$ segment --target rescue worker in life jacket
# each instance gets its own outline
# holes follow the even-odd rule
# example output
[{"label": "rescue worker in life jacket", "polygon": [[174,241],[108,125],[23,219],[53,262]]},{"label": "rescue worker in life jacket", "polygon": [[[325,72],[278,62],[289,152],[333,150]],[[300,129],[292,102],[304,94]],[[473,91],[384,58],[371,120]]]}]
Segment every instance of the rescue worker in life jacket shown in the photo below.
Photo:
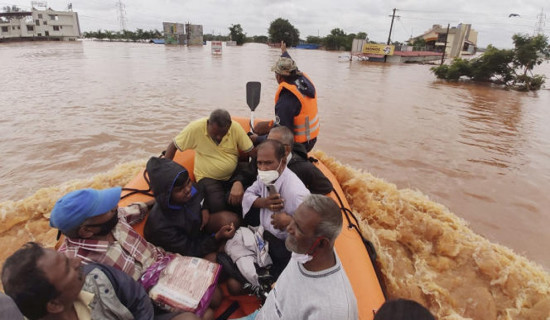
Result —
[{"label": "rescue worker in life jacket", "polygon": [[[286,44],[281,41],[281,47],[282,55],[272,68],[279,86],[275,96],[275,112],[276,118],[275,125],[285,126],[293,131],[295,142],[303,144],[308,152],[312,149],[316,142],[320,127],[317,106],[316,90],[314,85],[307,75],[299,71],[297,65],[291,58],[286,49]],[[257,135],[267,134],[270,128],[263,123],[253,129]],[[254,135],[250,137],[255,143],[259,143],[266,139],[264,136],[258,136]]]}]

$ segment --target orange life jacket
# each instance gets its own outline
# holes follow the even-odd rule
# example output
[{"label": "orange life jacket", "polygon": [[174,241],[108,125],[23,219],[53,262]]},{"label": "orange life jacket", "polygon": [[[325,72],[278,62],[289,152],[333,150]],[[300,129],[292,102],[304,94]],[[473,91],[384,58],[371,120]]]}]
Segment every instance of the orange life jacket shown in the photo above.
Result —
[{"label": "orange life jacket", "polygon": [[[295,85],[282,81],[279,85],[278,89],[275,95],[275,103],[277,103],[281,92],[284,88],[290,91],[297,97],[301,104],[301,110],[298,115],[294,117],[294,138],[295,142],[302,143],[310,141],[318,136],[320,127],[318,115],[316,93],[314,99],[301,93]],[[311,81],[304,73],[304,75],[307,79]]]}]

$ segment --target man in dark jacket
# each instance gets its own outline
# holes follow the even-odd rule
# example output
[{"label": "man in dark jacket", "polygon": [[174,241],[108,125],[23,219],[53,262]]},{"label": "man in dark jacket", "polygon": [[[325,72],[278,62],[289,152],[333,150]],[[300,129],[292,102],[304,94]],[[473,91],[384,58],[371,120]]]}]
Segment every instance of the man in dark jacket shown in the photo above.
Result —
[{"label": "man in dark jacket", "polygon": [[316,142],[320,129],[320,125],[317,106],[317,95],[315,86],[309,77],[299,70],[296,64],[287,51],[285,42],[281,42],[281,56],[272,68],[278,84],[278,88],[275,95],[275,121],[264,121],[257,124],[253,130],[255,133],[249,136],[256,146],[265,140],[269,131],[273,125],[278,125],[287,127],[294,133],[294,141],[303,145],[307,152],[311,151]]},{"label": "man in dark jacket", "polygon": [[279,125],[288,127],[294,134],[294,141],[303,144],[308,153],[312,149],[316,142],[319,131],[319,124],[316,89],[310,78],[300,71],[286,49],[286,44],[282,41],[281,46],[282,55],[272,68],[279,86],[275,96],[275,111],[276,119]]},{"label": "man in dark jacket", "polygon": [[210,253],[216,252],[222,241],[233,236],[235,231],[235,227],[230,220],[234,215],[229,213],[226,215],[224,211],[219,212],[214,215],[209,215],[208,208],[206,208],[202,191],[197,189],[189,177],[189,173],[184,167],[169,159],[152,157],[148,162],[146,167],[150,180],[150,184],[156,200],[155,204],[151,210],[144,229],[144,235],[146,240],[169,251],[188,256],[204,257]]},{"label": "man in dark jacket", "polygon": [[294,143],[294,137],[291,131],[286,127],[280,126],[272,128],[268,136],[268,139],[276,140],[282,143],[285,147],[285,155],[287,158],[287,167],[295,173],[305,185],[311,193],[318,194],[327,194],[331,192],[333,188],[331,183],[321,171],[309,160],[304,146],[299,143]]}]

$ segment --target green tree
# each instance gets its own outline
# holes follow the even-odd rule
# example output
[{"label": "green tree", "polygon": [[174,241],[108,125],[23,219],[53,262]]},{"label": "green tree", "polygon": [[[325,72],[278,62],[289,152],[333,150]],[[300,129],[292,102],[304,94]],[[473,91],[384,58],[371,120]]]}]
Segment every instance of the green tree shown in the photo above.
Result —
[{"label": "green tree", "polygon": [[548,46],[548,38],[543,35],[532,36],[516,34],[513,37],[515,48],[510,50],[498,49],[490,45],[481,56],[470,60],[460,59],[455,59],[451,65],[444,65],[430,69],[439,79],[457,80],[461,77],[469,78],[475,81],[487,81],[504,84],[505,86],[524,91],[533,90],[539,90],[545,82],[545,75],[532,75],[533,66],[541,64],[544,60],[550,58],[550,49]]},{"label": "green tree", "polygon": [[228,41],[230,40],[230,36],[222,35],[204,34],[203,36],[203,40],[206,41]]},{"label": "green tree", "polygon": [[114,35],[112,31],[110,31],[106,30],[105,33],[105,37],[103,37],[109,39],[109,41],[113,41],[112,40],[114,37]]},{"label": "green tree", "polygon": [[249,38],[247,38],[247,41],[258,43],[267,43],[268,41],[268,37],[264,35],[259,35],[261,36],[253,36]]},{"label": "green tree", "polygon": [[351,43],[345,32],[341,29],[340,28],[336,28],[330,31],[332,32],[324,38],[324,43],[325,47],[329,50],[348,50],[347,47],[351,47]]},{"label": "green tree", "polygon": [[316,36],[309,36],[306,38],[306,42],[308,43],[315,44],[322,44],[323,40],[323,38]]},{"label": "green tree", "polygon": [[277,43],[283,41],[287,44],[288,47],[295,46],[299,43],[299,37],[300,33],[288,20],[279,18],[271,22],[268,32],[271,41]]},{"label": "green tree", "polygon": [[361,39],[366,40],[367,38],[367,33],[365,32],[358,32],[356,36],[354,37],[357,39]]},{"label": "green tree", "polygon": [[243,30],[240,24],[233,25],[233,23],[229,28],[231,40],[236,41],[237,45],[241,45],[245,42],[246,38],[246,36],[244,32],[243,34]]},{"label": "green tree", "polygon": [[426,44],[426,42],[424,38],[420,37],[412,40],[412,44],[410,40],[408,45],[412,45],[414,51],[418,51],[425,50]]}]

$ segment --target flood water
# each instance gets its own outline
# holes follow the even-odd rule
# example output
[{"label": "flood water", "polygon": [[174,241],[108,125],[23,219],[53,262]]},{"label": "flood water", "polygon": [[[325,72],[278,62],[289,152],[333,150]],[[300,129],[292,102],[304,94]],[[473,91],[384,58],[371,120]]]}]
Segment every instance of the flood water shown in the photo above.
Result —
[{"label": "flood water", "polygon": [[[291,50],[290,53],[300,68],[312,78],[317,88],[322,129],[316,148],[344,164],[369,173],[400,189],[409,188],[420,192],[467,222],[472,230],[491,241],[506,246],[550,271],[550,256],[548,252],[550,216],[550,125],[550,90],[527,93],[508,91],[488,85],[443,82],[435,79],[427,65],[371,63],[345,60],[342,52]],[[12,204],[33,195],[41,188],[50,188],[74,179],[86,179],[113,169],[115,165],[159,154],[176,134],[190,121],[208,115],[214,108],[226,108],[234,115],[249,116],[245,98],[246,81],[260,81],[262,85],[261,101],[255,116],[265,118],[272,117],[276,82],[270,68],[278,57],[280,51],[260,44],[248,44],[241,47],[224,47],[222,56],[211,55],[209,46],[189,48],[163,45],[82,41],[71,43],[21,43],[0,45],[0,126],[2,159],[0,163],[1,215],[18,214],[7,209]],[[544,63],[534,71],[550,77],[550,64]],[[57,199],[47,199],[48,206]]]}]

